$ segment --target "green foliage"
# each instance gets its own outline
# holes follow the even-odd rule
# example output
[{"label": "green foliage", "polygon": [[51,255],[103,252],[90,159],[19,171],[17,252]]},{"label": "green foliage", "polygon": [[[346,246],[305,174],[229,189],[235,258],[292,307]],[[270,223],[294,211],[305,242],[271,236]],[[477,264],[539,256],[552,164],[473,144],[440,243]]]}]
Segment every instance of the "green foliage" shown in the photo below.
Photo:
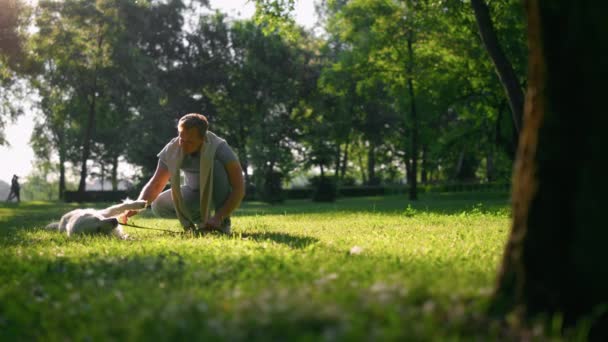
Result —
[{"label": "green foliage", "polygon": [[20,74],[26,66],[24,62],[24,43],[29,13],[30,9],[22,0],[4,0],[0,2],[0,146],[7,144],[4,135],[5,126],[16,118],[22,111],[22,102],[23,96],[27,91],[25,85],[21,79]]},{"label": "green foliage", "polygon": [[[0,206],[0,249],[2,282],[0,286],[0,340],[29,339],[193,339],[320,339],[328,336],[341,340],[381,339],[434,340],[470,339],[495,340],[506,334],[504,325],[484,316],[483,307],[494,279],[509,226],[508,198],[505,193],[443,194],[423,195],[418,203],[407,202],[400,197],[372,197],[340,200],[332,204],[312,204],[308,199],[273,206],[248,202],[233,218],[234,233],[230,236],[211,235],[195,236],[125,227],[133,239],[126,241],[97,236],[70,238],[40,228],[74,206],[63,204],[37,203]],[[178,220],[161,220],[143,214],[134,218],[134,223],[145,227],[178,231]]]},{"label": "green foliage", "polygon": [[[110,164],[123,154],[130,137],[130,123],[137,108],[144,83],[138,76],[142,69],[142,56],[136,48],[138,43],[134,36],[137,32],[127,32],[126,23],[131,13],[142,8],[135,3],[119,1],[84,1],[62,2],[40,1],[35,15],[37,31],[30,39],[31,59],[32,66],[30,73],[32,83],[42,98],[40,104],[42,115],[37,125],[37,133],[32,138],[34,144],[41,146],[45,140],[49,145],[37,157],[48,159],[48,151],[59,154],[60,171],[67,160],[83,165],[82,183],[87,176],[86,163],[90,157],[101,163]],[[116,128],[121,128],[122,134],[116,134]]]},{"label": "green foliage", "polygon": [[49,175],[53,170],[53,165],[49,162],[41,162],[39,161],[35,167],[36,171],[28,175],[26,179],[22,181],[21,190],[21,201],[52,201],[59,198],[58,192],[58,188],[54,182],[49,179]]},{"label": "green foliage", "polygon": [[[474,181],[492,181],[509,176],[514,152],[514,132],[503,91],[480,41],[471,8],[467,2],[361,0],[320,2],[318,8],[326,34],[316,38],[293,24],[294,0],[256,1],[256,20],[230,21],[224,14],[199,12],[205,2],[100,0],[80,0],[67,2],[41,1],[31,20],[37,27],[23,46],[28,52],[26,74],[41,99],[32,142],[40,160],[60,164],[56,170],[65,176],[65,168],[87,160],[116,183],[118,159],[141,167],[140,181],[146,181],[156,168],[158,151],[175,135],[175,119],[188,112],[202,112],[210,118],[211,130],[225,137],[240,157],[249,186],[278,172],[286,182],[296,175],[318,170],[341,181],[349,177],[366,184],[400,184],[416,162],[418,176],[428,181],[451,181],[464,176]],[[499,38],[520,76],[526,72],[522,12],[514,0],[489,3]],[[10,77],[22,70],[11,66]],[[261,174],[256,182],[251,173]]]},{"label": "green foliage", "polygon": [[294,4],[295,6],[294,0],[255,0],[256,10],[254,16],[255,23],[261,27],[264,33],[269,35],[278,34],[289,41],[294,41],[298,39],[299,35],[299,30],[295,23],[293,16]]},{"label": "green foliage", "polygon": [[215,129],[221,132],[236,149],[245,168],[252,166],[258,176],[258,191],[273,193],[274,190],[259,188],[270,184],[264,179],[271,179],[273,174],[279,173],[286,175],[294,169],[294,157],[292,152],[299,137],[298,129],[304,126],[294,114],[302,104],[302,97],[306,96],[307,90],[314,87],[314,79],[311,79],[310,54],[302,46],[305,42],[295,43],[287,41],[277,34],[264,34],[260,26],[251,21],[234,22],[227,30],[226,38],[232,52],[223,62],[225,74],[220,83],[207,86],[203,92],[209,98],[217,114],[212,117]]}]

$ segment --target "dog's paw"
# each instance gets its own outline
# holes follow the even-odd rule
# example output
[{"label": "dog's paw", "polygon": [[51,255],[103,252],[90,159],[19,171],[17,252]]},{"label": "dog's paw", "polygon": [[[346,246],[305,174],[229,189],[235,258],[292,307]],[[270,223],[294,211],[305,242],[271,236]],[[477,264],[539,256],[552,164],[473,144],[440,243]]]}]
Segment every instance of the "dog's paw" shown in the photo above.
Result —
[{"label": "dog's paw", "polygon": [[126,200],[123,205],[124,209],[127,210],[141,210],[145,209],[148,205],[148,202],[145,200],[137,200],[133,201],[129,200]]}]

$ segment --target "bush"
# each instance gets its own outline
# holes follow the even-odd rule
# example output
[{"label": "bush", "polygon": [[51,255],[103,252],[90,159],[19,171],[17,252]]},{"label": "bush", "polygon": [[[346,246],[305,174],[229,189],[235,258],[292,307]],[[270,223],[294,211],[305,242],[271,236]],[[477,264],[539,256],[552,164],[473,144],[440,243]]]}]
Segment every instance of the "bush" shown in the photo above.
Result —
[{"label": "bush", "polygon": [[350,197],[381,196],[386,194],[386,188],[383,186],[354,186],[350,187],[341,187],[339,191],[340,196],[346,197]]},{"label": "bush", "polygon": [[313,195],[313,189],[311,188],[305,187],[307,188],[293,188],[284,190],[287,199],[310,199]]},{"label": "bush", "polygon": [[314,177],[312,182],[313,186],[313,193],[312,200],[315,202],[335,202],[337,195],[337,187],[334,179],[329,177]]},{"label": "bush", "polygon": [[340,182],[340,186],[355,186],[356,184],[356,180],[354,177],[350,176],[345,176]]},{"label": "bush", "polygon": [[85,202],[120,202],[128,197],[127,191],[87,191],[83,192],[73,191],[64,191],[64,198],[65,202],[76,202],[80,203]]},{"label": "bush", "polygon": [[266,173],[261,181],[262,185],[255,188],[259,189],[258,195],[260,200],[271,204],[282,203],[285,199],[285,194],[282,188],[282,183],[283,175],[275,171]]}]

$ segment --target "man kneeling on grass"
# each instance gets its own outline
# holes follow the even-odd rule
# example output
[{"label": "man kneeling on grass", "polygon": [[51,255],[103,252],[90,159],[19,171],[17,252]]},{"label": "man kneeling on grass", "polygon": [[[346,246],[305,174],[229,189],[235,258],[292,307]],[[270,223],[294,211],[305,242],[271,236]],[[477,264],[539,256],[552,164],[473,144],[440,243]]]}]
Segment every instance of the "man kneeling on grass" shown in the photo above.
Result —
[{"label": "man kneeling on grass", "polygon": [[[166,218],[178,218],[183,227],[188,230],[218,230],[229,235],[231,228],[230,215],[240,204],[244,196],[244,180],[241,166],[236,155],[225,141],[209,131],[207,118],[200,114],[188,114],[180,118],[177,126],[178,136],[170,141],[158,154],[159,160],[155,173],[143,188],[138,198],[149,202],[155,216]],[[123,217],[124,221],[138,212],[129,211]],[[184,172],[185,184],[180,185],[180,170]],[[162,192],[169,180],[171,188]],[[214,215],[210,216],[210,206],[214,206]]]}]

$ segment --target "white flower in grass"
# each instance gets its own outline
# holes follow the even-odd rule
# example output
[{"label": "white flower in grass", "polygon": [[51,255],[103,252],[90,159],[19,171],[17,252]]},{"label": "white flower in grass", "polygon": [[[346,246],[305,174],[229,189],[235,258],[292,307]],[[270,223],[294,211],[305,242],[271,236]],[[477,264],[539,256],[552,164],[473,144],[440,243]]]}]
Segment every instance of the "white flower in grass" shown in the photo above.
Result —
[{"label": "white flower in grass", "polygon": [[318,286],[324,285],[338,278],[338,274],[334,273],[331,273],[315,281],[316,285],[320,285]]},{"label": "white flower in grass", "polygon": [[370,288],[371,292],[377,293],[384,292],[388,291],[389,287],[386,283],[382,282],[375,282]]},{"label": "white flower in grass", "polygon": [[362,253],[363,252],[363,248],[359,246],[354,246],[350,249],[349,254],[352,255],[358,255]]}]

